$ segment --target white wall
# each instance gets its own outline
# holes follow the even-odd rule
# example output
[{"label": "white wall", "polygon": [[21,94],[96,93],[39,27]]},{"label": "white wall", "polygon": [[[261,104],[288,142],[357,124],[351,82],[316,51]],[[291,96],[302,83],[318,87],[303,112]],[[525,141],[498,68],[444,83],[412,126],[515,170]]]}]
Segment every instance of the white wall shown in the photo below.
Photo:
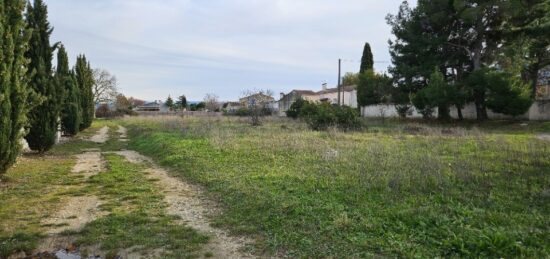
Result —
[{"label": "white wall", "polygon": [[[527,113],[523,115],[515,117],[498,113],[495,113],[488,109],[488,117],[491,119],[514,119],[537,120],[550,120],[550,101],[536,101],[531,107]],[[365,106],[361,108],[361,113],[363,117],[397,117],[399,116],[394,105],[373,105],[369,106]],[[476,113],[475,104],[469,103],[462,111],[463,117],[466,119],[476,119]],[[406,117],[413,118],[422,118],[422,115],[418,113],[414,107],[411,107],[412,113]],[[456,108],[453,106],[451,109],[451,117],[457,119],[458,115]],[[437,117],[437,109],[432,116]]]},{"label": "white wall", "polygon": [[[397,110],[394,105],[381,105],[383,104],[379,105],[363,106],[361,109],[361,115],[364,117],[399,117]],[[414,107],[411,107],[411,113],[406,117],[411,118],[422,118],[422,115],[418,113]],[[437,111],[433,114],[437,115]]]}]

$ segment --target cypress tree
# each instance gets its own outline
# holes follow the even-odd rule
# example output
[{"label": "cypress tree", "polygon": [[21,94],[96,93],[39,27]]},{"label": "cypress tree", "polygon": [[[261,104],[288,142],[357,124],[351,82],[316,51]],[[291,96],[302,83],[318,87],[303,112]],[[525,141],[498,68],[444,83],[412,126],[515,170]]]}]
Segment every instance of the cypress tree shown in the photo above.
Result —
[{"label": "cypress tree", "polygon": [[165,104],[169,109],[171,112],[174,108],[174,102],[170,95],[169,95],[166,101],[165,100]]},{"label": "cypress tree", "polygon": [[66,94],[63,102],[63,107],[61,113],[61,126],[64,133],[68,135],[76,135],[79,131],[81,121],[80,100],[79,98],[80,92],[76,84],[74,74],[70,71],[68,57],[67,53],[63,45],[61,45],[57,54],[57,63],[56,80],[57,84],[61,86]]},{"label": "cypress tree", "polygon": [[21,0],[4,0],[0,6],[0,176],[15,162],[21,147],[20,142],[22,135],[22,129],[26,122],[26,114],[28,110],[28,99],[29,93],[26,74],[28,61],[24,55],[28,47],[28,34],[25,33],[25,22],[23,18],[23,12],[25,8],[25,1]]},{"label": "cypress tree", "polygon": [[364,73],[364,72],[369,70],[373,70],[374,61],[373,60],[373,56],[370,45],[369,43],[365,43],[362,59],[361,58],[360,74]]},{"label": "cypress tree", "polygon": [[55,144],[59,123],[59,117],[63,95],[63,91],[57,85],[52,75],[52,65],[53,53],[56,47],[50,45],[50,36],[53,30],[48,21],[47,5],[41,0],[35,0],[33,5],[27,5],[27,23],[28,29],[32,30],[29,48],[26,55],[30,62],[28,72],[30,82],[29,86],[37,93],[41,95],[43,99],[42,103],[32,108],[28,115],[30,120],[29,134],[25,137],[31,149],[42,153],[48,150]]},{"label": "cypress tree", "polygon": [[93,81],[92,70],[84,55],[79,55],[76,62],[75,69],[75,75],[76,83],[80,92],[80,105],[81,117],[80,130],[82,130],[90,127],[92,123],[94,117],[95,105],[93,99],[92,86],[93,88]]}]

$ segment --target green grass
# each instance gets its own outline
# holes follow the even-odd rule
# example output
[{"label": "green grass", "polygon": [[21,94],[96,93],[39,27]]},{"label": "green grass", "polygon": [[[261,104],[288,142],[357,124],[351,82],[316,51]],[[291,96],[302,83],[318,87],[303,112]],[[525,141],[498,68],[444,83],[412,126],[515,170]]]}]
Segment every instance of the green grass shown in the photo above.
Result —
[{"label": "green grass", "polygon": [[204,119],[188,118],[184,119],[168,118],[144,119],[124,120],[132,137],[130,147],[153,157],[163,165],[172,167],[182,177],[202,185],[226,207],[225,212],[215,218],[218,225],[228,227],[235,233],[260,236],[258,249],[271,253],[284,253],[291,257],[370,257],[377,256],[402,257],[550,257],[550,144],[534,138],[533,133],[546,131],[549,123],[538,123],[534,126],[493,126],[498,123],[457,128],[447,125],[428,125],[415,122],[378,121],[369,125],[365,131],[345,133],[336,131],[316,132],[307,130],[303,124],[284,120],[276,120],[255,128],[248,126],[245,121],[225,118]]}]

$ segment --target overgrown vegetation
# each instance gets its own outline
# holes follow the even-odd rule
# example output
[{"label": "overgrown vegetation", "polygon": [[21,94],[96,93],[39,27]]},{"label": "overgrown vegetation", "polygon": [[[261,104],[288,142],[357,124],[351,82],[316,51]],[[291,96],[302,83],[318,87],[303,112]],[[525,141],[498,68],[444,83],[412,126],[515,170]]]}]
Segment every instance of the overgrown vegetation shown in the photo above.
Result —
[{"label": "overgrown vegetation", "polygon": [[335,127],[346,130],[358,129],[361,125],[357,110],[347,106],[337,106],[326,103],[315,103],[304,100],[300,98],[291,105],[290,109],[286,112],[288,117],[295,118],[301,118],[306,121],[310,128],[314,130],[327,130],[328,128]]},{"label": "overgrown vegetation", "polygon": [[[225,213],[216,219],[219,224],[230,227],[235,233],[264,235],[265,239],[259,246],[267,251],[284,253],[291,257],[547,257],[550,253],[549,208],[550,170],[550,144],[536,139],[521,126],[495,126],[487,125],[488,129],[433,126],[411,123],[370,125],[368,132],[343,133],[336,131],[320,132],[310,131],[300,122],[273,121],[256,128],[248,127],[245,121],[228,118],[148,119],[133,118],[125,121],[134,137],[130,146],[157,159],[161,163],[178,171],[182,177],[202,184],[226,206]],[[540,128],[548,130],[549,124],[540,124]]]}]

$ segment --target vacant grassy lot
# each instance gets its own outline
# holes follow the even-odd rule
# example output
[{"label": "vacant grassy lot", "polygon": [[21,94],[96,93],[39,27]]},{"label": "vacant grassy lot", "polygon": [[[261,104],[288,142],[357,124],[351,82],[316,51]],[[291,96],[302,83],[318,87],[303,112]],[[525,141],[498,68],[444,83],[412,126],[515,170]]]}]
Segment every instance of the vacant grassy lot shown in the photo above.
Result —
[{"label": "vacant grassy lot", "polygon": [[536,138],[536,132],[550,132],[550,123],[521,126],[517,123],[495,123],[479,126],[467,123],[465,129],[452,125],[424,125],[415,123],[367,122],[368,129],[360,132],[312,132],[299,122],[273,120],[253,129],[243,120],[228,118],[174,118],[132,118],[121,122],[130,128],[131,141],[129,147],[154,157],[162,164],[171,167],[183,178],[201,184],[226,207],[225,214],[216,216],[216,222],[237,233],[256,235],[260,241],[257,249],[294,257],[370,257],[374,256],[423,257],[550,257],[550,143]]}]

